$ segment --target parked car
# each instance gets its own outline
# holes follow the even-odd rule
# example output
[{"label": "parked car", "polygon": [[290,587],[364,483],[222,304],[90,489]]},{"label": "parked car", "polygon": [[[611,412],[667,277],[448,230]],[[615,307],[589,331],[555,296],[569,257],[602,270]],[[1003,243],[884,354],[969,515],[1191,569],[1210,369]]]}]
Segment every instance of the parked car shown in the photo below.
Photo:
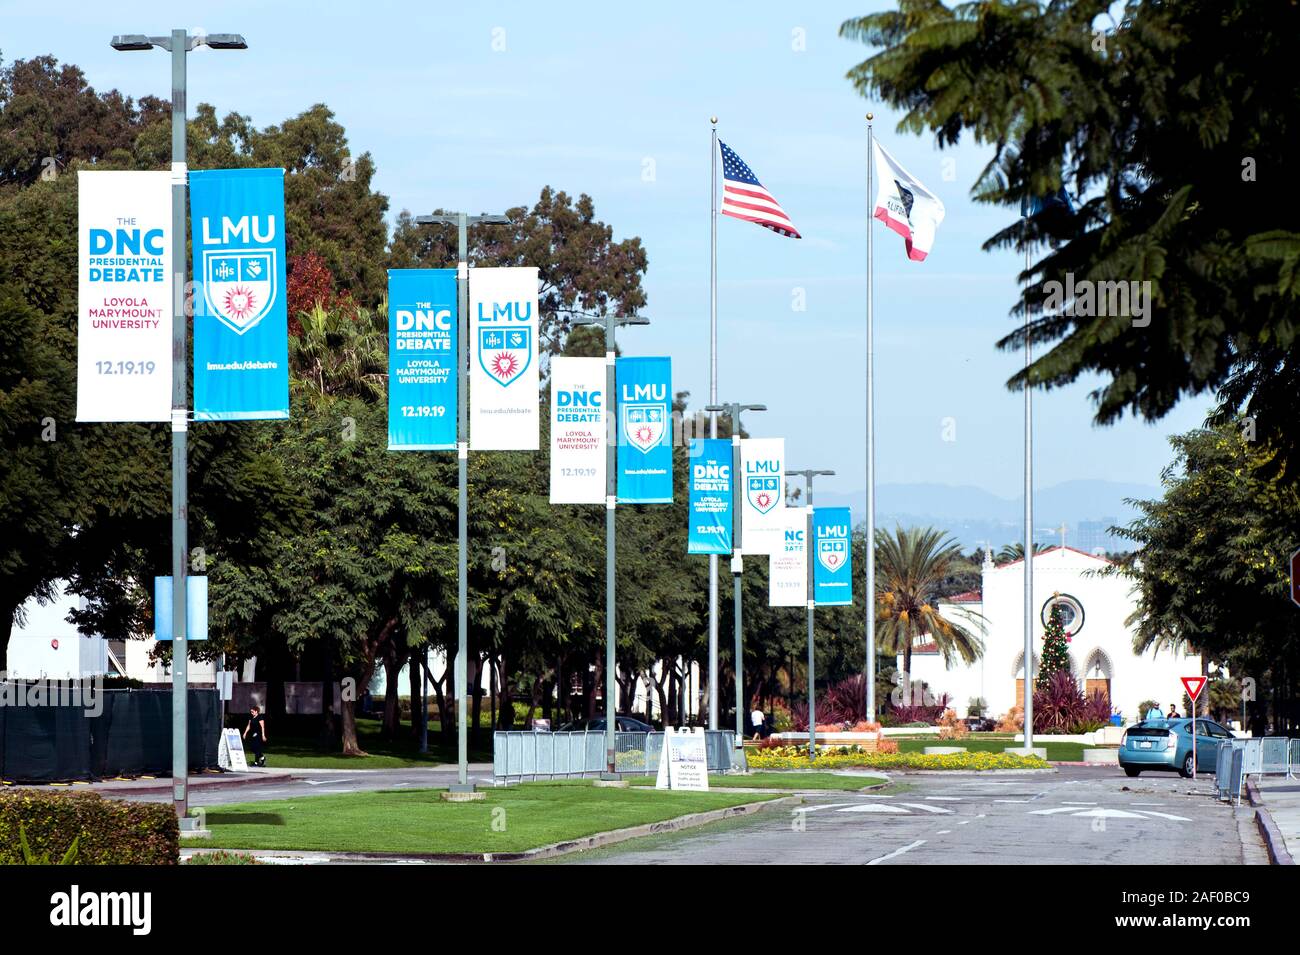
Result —
[{"label": "parked car", "polygon": [[[559,732],[589,731],[604,732],[606,725],[605,717],[575,720],[564,724],[559,727]],[[654,732],[654,727],[630,716],[623,715],[616,715],[616,732]]]},{"label": "parked car", "polygon": [[[1122,737],[1119,750],[1119,763],[1129,777],[1135,777],[1145,770],[1178,772],[1185,777],[1190,777],[1193,772],[1192,721],[1189,717],[1146,721],[1128,728]],[[1212,720],[1197,718],[1196,723],[1196,770],[1203,772],[1215,770],[1219,743],[1232,738],[1232,733]]]}]

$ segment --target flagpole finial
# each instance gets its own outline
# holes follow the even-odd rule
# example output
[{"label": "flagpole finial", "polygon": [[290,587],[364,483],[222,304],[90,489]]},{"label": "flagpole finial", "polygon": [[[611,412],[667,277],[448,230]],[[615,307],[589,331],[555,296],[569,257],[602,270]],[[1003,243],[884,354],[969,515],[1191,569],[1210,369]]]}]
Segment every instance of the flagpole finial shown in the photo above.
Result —
[{"label": "flagpole finial", "polygon": [[869,112],[866,114],[866,118],[869,122],[873,120],[874,116],[873,112]]},{"label": "flagpole finial", "polygon": [[715,126],[716,126],[718,122],[718,118],[715,116],[710,116],[710,123]]}]

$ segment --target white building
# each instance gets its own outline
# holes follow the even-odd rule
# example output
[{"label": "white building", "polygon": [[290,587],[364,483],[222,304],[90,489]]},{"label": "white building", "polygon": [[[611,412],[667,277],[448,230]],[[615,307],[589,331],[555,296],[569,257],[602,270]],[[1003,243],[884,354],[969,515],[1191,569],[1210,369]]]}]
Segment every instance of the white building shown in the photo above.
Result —
[{"label": "white building", "polygon": [[[1200,658],[1166,650],[1137,656],[1132,649],[1135,628],[1126,622],[1137,607],[1132,582],[1121,575],[1099,575],[1111,562],[1076,549],[1057,546],[1035,554],[1033,568],[1033,618],[1034,674],[1052,605],[1062,605],[1071,669],[1088,694],[1101,690],[1128,722],[1136,718],[1138,703],[1151,698],[1165,710],[1172,701],[1182,710],[1183,688],[1179,677],[1200,674]],[[995,566],[986,552],[980,589],[941,602],[940,613],[978,635],[985,645],[981,658],[969,666],[957,661],[949,669],[933,643],[926,639],[913,648],[911,679],[924,681],[935,695],[947,693],[959,715],[967,715],[971,699],[984,699],[986,715],[997,717],[1023,702],[1024,648],[1024,561],[1019,560]]]},{"label": "white building", "polygon": [[27,600],[19,614],[20,623],[14,623],[8,646],[8,677],[19,679],[78,679],[112,673],[108,641],[98,636],[82,636],[67,618],[73,609],[84,609],[84,598],[68,593],[66,581],[57,581],[57,596],[48,603],[42,603],[35,598]]}]

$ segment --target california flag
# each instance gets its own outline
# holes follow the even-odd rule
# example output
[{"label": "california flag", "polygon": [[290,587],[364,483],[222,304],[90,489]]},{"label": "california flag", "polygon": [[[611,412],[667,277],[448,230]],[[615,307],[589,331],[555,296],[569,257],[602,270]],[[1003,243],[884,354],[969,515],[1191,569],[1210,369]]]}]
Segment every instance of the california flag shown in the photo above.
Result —
[{"label": "california flag", "polygon": [[904,238],[908,257],[916,261],[924,260],[931,249],[937,228],[944,218],[945,209],[941,200],[904,169],[878,142],[873,142],[875,169],[879,183],[872,215]]}]

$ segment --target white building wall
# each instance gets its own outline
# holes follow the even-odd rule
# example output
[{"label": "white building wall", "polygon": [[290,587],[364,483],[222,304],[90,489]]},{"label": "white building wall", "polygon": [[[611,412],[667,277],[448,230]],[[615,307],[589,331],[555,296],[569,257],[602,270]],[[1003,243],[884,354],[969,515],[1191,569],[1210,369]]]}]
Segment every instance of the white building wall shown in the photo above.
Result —
[{"label": "white building wall", "polygon": [[82,598],[67,592],[66,581],[57,583],[60,595],[45,605],[32,598],[24,604],[21,615],[25,622],[21,625],[14,624],[8,648],[8,677],[24,679],[73,679],[104,674],[107,670],[107,641],[98,636],[82,636],[67,618],[72,610],[81,608]]},{"label": "white building wall", "polygon": [[[1155,698],[1165,708],[1174,701],[1181,711],[1183,692],[1180,677],[1200,673],[1199,658],[1168,650],[1136,656],[1131,649],[1135,629],[1125,622],[1137,606],[1132,583],[1124,577],[1097,575],[1109,562],[1080,551],[1057,547],[1034,556],[1033,647],[1041,653],[1044,607],[1057,594],[1072,596],[1083,609],[1082,626],[1073,634],[1069,652],[1074,673],[1082,682],[1086,676],[1109,676],[1111,704],[1129,720],[1135,719],[1138,702]],[[1016,678],[1022,675],[1024,561],[994,567],[984,565],[981,603],[943,604],[944,615],[955,620],[974,612],[984,615],[985,654],[975,664],[947,669],[938,654],[913,654],[912,678],[926,681],[934,693],[949,693],[959,714],[965,715],[970,697],[983,697],[992,717],[1007,713],[1016,703]],[[1083,672],[1086,661],[1095,663],[1090,674]]]}]

